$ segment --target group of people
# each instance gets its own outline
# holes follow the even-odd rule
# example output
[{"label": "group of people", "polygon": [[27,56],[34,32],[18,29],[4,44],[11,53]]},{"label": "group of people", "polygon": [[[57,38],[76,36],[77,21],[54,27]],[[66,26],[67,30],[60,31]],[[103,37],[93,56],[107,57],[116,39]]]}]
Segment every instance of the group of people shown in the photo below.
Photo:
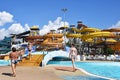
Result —
[{"label": "group of people", "polygon": [[[14,78],[16,75],[16,66],[18,62],[18,57],[24,54],[24,50],[19,50],[19,51],[14,47],[12,47],[12,51],[9,55],[11,62],[11,66],[13,74],[12,75]],[[73,71],[77,70],[75,68],[75,64],[74,64],[77,54],[77,50],[74,45],[75,44],[72,44],[70,50],[69,54],[69,58],[71,58],[72,63],[73,67]],[[29,50],[28,54],[30,61],[31,59],[31,58],[32,54],[31,56],[32,50],[32,44],[30,43],[28,43],[28,52]]]},{"label": "group of people", "polygon": [[[16,47],[12,47],[11,51],[12,49],[12,51],[9,55],[9,57],[11,61],[11,66],[13,74],[12,75],[14,78],[16,75],[16,66],[19,61],[18,60],[19,56],[21,58],[25,51],[23,50],[25,49],[19,50],[18,51]],[[31,56],[32,50],[32,43],[28,43],[28,47],[27,45],[28,50],[28,54],[30,61],[31,59],[32,54]]]}]

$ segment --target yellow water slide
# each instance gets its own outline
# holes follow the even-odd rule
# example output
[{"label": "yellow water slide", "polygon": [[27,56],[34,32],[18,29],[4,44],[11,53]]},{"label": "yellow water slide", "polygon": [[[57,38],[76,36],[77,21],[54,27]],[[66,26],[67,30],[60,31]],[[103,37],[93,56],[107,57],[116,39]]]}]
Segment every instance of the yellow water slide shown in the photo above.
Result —
[{"label": "yellow water slide", "polygon": [[47,34],[43,37],[46,38],[50,38],[54,37],[59,38],[63,37],[63,34]]},{"label": "yellow water slide", "polygon": [[89,39],[85,39],[84,42],[93,43],[95,41],[91,38],[87,38]]},{"label": "yellow water slide", "polygon": [[63,39],[64,38],[58,38],[55,40],[53,40],[49,38],[46,39],[40,44],[44,45],[51,44],[55,44],[62,43]]},{"label": "yellow water slide", "polygon": [[100,32],[101,30],[97,28],[84,28],[79,32]]},{"label": "yellow water slide", "polygon": [[70,33],[66,34],[66,37],[69,38],[81,38],[83,36],[80,34],[71,34]]},{"label": "yellow water slide", "polygon": [[74,28],[70,28],[76,32],[78,33],[76,34],[69,34],[71,33],[66,34],[66,37],[69,38],[82,38],[87,37],[87,34],[79,34],[82,32],[87,32],[91,33],[94,32],[100,32],[102,30],[95,28],[84,28],[80,30],[81,29]]},{"label": "yellow water slide", "polygon": [[93,33],[81,35],[83,36],[80,38],[85,39],[98,37],[112,37],[114,34],[110,32],[93,32]]},{"label": "yellow water slide", "polygon": [[80,29],[82,30],[72,27],[74,28],[70,28],[73,30],[77,32],[77,33],[84,32],[97,32],[102,31],[100,29],[96,28],[86,28]]},{"label": "yellow water slide", "polygon": [[[76,34],[69,34],[71,33],[66,34],[66,37],[69,38],[81,38],[82,41],[89,42],[94,42],[94,40],[92,39],[97,38],[108,38],[114,36],[114,33],[113,33],[106,31],[101,31],[100,29],[94,28],[84,28],[80,30],[76,28],[70,28],[73,30],[77,32]],[[89,33],[81,34],[84,32],[88,32]],[[78,33],[78,32],[79,32],[80,33]],[[99,41],[98,40],[98,42],[99,42]]]},{"label": "yellow water slide", "polygon": [[41,45],[46,46],[51,46],[58,45],[62,45],[63,39],[63,34],[48,34],[44,36],[45,40],[41,43]]}]

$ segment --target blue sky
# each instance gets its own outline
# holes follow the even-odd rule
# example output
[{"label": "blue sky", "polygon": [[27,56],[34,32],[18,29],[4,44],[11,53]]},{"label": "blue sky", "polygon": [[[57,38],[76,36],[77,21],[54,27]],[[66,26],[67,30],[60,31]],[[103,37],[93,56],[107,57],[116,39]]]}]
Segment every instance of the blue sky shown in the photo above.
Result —
[{"label": "blue sky", "polygon": [[[98,28],[100,29],[104,29],[112,27],[120,27],[120,9],[119,11],[120,5],[120,0],[1,0],[0,3],[0,14],[2,17],[0,16],[0,32],[4,33],[4,35],[2,36],[0,36],[0,38],[2,38],[13,32],[14,33],[25,31],[25,30],[34,25],[38,25],[40,29],[44,31],[45,27],[47,29],[51,29],[47,27],[49,27],[56,26],[56,22],[57,22],[57,27],[59,23],[60,24],[63,25],[64,17],[64,12],[60,9],[66,8],[68,9],[65,14],[65,17],[66,25],[77,25],[77,21],[81,20],[83,23],[84,24],[90,27]],[[8,15],[7,19],[6,16],[3,17],[2,13],[7,13],[7,17]],[[21,31],[17,31],[20,30],[21,28]]]}]

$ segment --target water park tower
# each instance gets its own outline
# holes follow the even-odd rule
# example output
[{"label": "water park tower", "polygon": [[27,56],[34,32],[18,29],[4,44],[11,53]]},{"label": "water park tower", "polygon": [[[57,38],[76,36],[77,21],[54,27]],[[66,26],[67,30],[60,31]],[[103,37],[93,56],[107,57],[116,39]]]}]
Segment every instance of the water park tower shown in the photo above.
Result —
[{"label": "water park tower", "polygon": [[38,36],[39,34],[39,30],[40,30],[38,26],[33,26],[29,29],[32,30],[30,32],[30,36]]},{"label": "water park tower", "polygon": [[78,21],[77,24],[78,22],[77,29],[87,28],[88,27],[81,22],[83,21]]}]

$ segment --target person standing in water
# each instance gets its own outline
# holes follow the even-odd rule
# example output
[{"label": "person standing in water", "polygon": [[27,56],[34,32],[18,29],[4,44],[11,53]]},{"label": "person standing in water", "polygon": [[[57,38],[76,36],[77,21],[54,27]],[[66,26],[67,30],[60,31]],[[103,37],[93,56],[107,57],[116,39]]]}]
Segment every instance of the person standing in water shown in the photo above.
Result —
[{"label": "person standing in water", "polygon": [[72,44],[70,49],[69,56],[71,58],[73,67],[73,71],[77,70],[75,68],[75,64],[74,64],[77,54],[77,49],[76,49],[74,44]]},{"label": "person standing in water", "polygon": [[11,66],[13,74],[12,75],[14,78],[16,75],[16,66],[18,62],[18,58],[21,53],[21,51],[17,51],[15,47],[12,47],[12,51],[9,55],[9,57],[11,61]]}]

